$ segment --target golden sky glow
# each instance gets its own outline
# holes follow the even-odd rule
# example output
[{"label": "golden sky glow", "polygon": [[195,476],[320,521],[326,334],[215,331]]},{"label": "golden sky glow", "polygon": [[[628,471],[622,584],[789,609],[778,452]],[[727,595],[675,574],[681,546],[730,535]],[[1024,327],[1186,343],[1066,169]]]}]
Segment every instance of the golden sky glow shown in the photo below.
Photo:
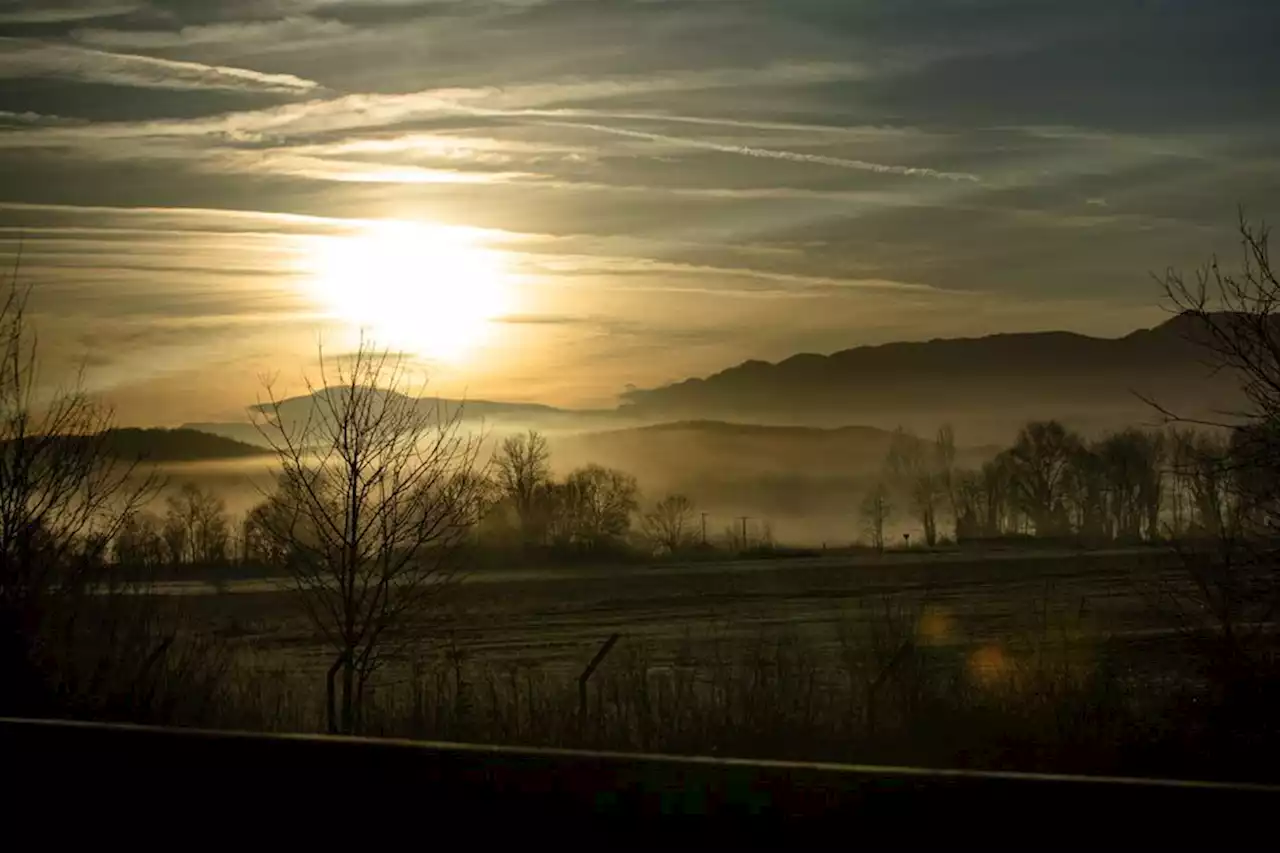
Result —
[{"label": "golden sky glow", "polygon": [[256,400],[264,373],[295,385],[318,347],[339,355],[362,329],[378,342],[416,356],[439,394],[577,407],[611,407],[628,385],[647,387],[713,373],[742,362],[896,341],[1052,329],[1116,336],[1165,319],[1149,273],[1233,252],[1236,207],[1273,219],[1279,194],[1272,1],[1148,4],[1096,0],[879,3],[519,0],[9,0],[0,16],[0,262],[21,251],[51,378],[84,361],[90,389],[111,394],[124,423],[174,423],[234,418]]},{"label": "golden sky glow", "polygon": [[428,360],[459,364],[491,338],[497,318],[517,310],[516,284],[501,252],[485,245],[465,231],[415,222],[388,221],[369,224],[353,235],[322,237],[313,242],[311,251],[303,256],[306,289],[328,315],[349,329],[367,333],[379,345]]}]

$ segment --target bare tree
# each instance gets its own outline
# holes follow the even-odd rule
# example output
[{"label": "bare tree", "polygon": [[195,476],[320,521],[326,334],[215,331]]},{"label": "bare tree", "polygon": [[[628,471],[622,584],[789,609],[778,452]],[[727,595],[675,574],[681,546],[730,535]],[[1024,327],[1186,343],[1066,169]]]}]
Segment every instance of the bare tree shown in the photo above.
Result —
[{"label": "bare tree", "polygon": [[1102,445],[1088,446],[1082,441],[1072,451],[1067,472],[1063,482],[1064,502],[1068,510],[1067,529],[1072,530],[1085,541],[1093,542],[1114,538],[1114,527],[1108,514],[1108,465],[1107,454]]},{"label": "bare tree", "polygon": [[165,538],[176,563],[212,564],[226,562],[231,542],[230,525],[227,517],[225,501],[191,482],[183,484],[177,493],[166,498],[167,509],[165,527]]},{"label": "bare tree", "polygon": [[[124,524],[154,492],[155,481],[132,462],[116,458],[107,447],[113,412],[90,397],[78,381],[60,390],[43,387],[38,375],[37,340],[28,327],[27,310],[30,289],[19,286],[19,265],[0,303],[0,668],[8,680],[3,693],[11,710],[23,710],[24,701],[39,702],[44,693],[42,665],[54,665],[61,692],[77,690],[68,649],[58,645],[78,618],[87,614],[100,586],[114,581],[105,558],[108,546]],[[105,637],[98,645],[105,650],[110,643]]]},{"label": "bare tree", "polygon": [[631,517],[638,507],[638,487],[635,477],[622,471],[593,464],[577,469],[570,473],[563,484],[560,511],[565,514],[573,542],[581,547],[600,548],[616,542],[630,530]]},{"label": "bare tree", "polygon": [[895,431],[886,461],[891,476],[906,496],[910,509],[920,521],[924,531],[927,545],[931,547],[937,543],[937,509],[946,488],[938,466],[945,453],[941,435],[932,455],[920,439],[900,427]]},{"label": "bare tree", "polygon": [[861,507],[861,516],[872,546],[882,552],[885,546],[885,528],[892,514],[892,509],[888,488],[884,483],[877,481],[864,497]]},{"label": "bare tree", "polygon": [[121,525],[114,539],[114,559],[118,564],[132,568],[139,567],[151,571],[159,569],[166,561],[168,551],[161,534],[161,522],[155,515],[145,512],[138,512],[127,517]]},{"label": "bare tree", "polygon": [[189,551],[188,532],[187,528],[180,518],[167,513],[160,531],[160,538],[163,546],[166,559],[170,565],[179,566],[187,562],[187,556]]},{"label": "bare tree", "polygon": [[[1209,368],[1237,379],[1245,402],[1239,410],[1220,413],[1216,420],[1196,421],[1171,412],[1156,401],[1147,400],[1172,423],[1193,423],[1232,433],[1232,451],[1226,458],[1232,480],[1250,485],[1235,496],[1250,503],[1244,514],[1261,522],[1280,534],[1280,417],[1280,284],[1269,255],[1270,230],[1264,223],[1254,227],[1241,213],[1238,228],[1242,258],[1240,271],[1224,273],[1216,256],[1189,281],[1179,270],[1167,269],[1160,283],[1171,308],[1184,319],[1185,337],[1199,347]],[[1253,473],[1238,476],[1242,470]]]},{"label": "bare tree", "polygon": [[1110,538],[1134,540],[1144,537],[1153,538],[1159,535],[1159,515],[1162,503],[1164,444],[1162,435],[1127,429],[1106,437],[1096,445],[1090,457],[1096,461],[1103,492],[1097,497],[1105,499],[1100,506],[1105,532]]},{"label": "bare tree", "polygon": [[935,440],[934,454],[939,486],[947,501],[954,527],[958,525],[960,510],[958,491],[958,476],[956,466],[956,449],[954,428],[949,424],[944,424],[938,431]]},{"label": "bare tree", "polygon": [[686,549],[693,541],[695,506],[691,499],[681,494],[673,494],[665,497],[656,503],[641,519],[641,527],[646,537],[658,547],[671,554],[677,554]]},{"label": "bare tree", "polygon": [[[378,351],[363,339],[355,353],[338,365],[333,386],[321,351],[319,388],[307,382],[312,406],[300,423],[287,424],[280,402],[269,389],[256,424],[275,451],[282,469],[277,488],[254,519],[266,552],[280,560],[307,615],[334,652],[326,683],[329,730],[350,733],[356,728],[368,679],[394,654],[425,636],[431,607],[447,584],[456,579],[463,547],[482,510],[482,496],[476,469],[480,438],[460,430],[460,410],[447,417],[436,404],[402,392],[408,381],[408,366],[401,357]],[[341,675],[340,711],[336,678]]]},{"label": "bare tree", "polygon": [[1171,440],[1171,506],[1177,513],[1173,518],[1175,535],[1193,538],[1215,538],[1228,527],[1233,502],[1228,460],[1229,444],[1214,433],[1191,430],[1176,430]]},{"label": "bare tree", "polygon": [[987,512],[981,474],[974,471],[960,471],[954,476],[953,487],[956,503],[955,531],[957,541],[961,542],[983,535]]},{"label": "bare tree", "polygon": [[1080,439],[1057,421],[1030,422],[1021,430],[1009,456],[1014,490],[1019,506],[1030,518],[1037,535],[1042,536],[1064,532],[1063,528],[1068,524],[1065,502],[1072,462],[1076,458],[1080,445]]},{"label": "bare tree", "polygon": [[1269,230],[1265,223],[1254,226],[1241,213],[1238,228],[1243,263],[1237,272],[1223,272],[1216,256],[1190,280],[1176,270],[1168,269],[1160,280],[1165,296],[1182,321],[1185,337],[1199,348],[1209,369],[1238,381],[1244,402],[1238,410],[1219,413],[1217,420],[1190,419],[1148,400],[1171,423],[1194,423],[1230,437],[1223,442],[1209,435],[1184,437],[1175,444],[1176,479],[1189,489],[1194,518],[1191,528],[1201,541],[1175,542],[1193,581],[1187,603],[1176,609],[1208,617],[1208,626],[1218,647],[1217,660],[1229,675],[1225,683],[1245,678],[1260,660],[1250,647],[1260,626],[1268,626],[1280,604],[1280,584],[1275,543],[1280,530],[1280,285],[1269,255]]},{"label": "bare tree", "polygon": [[524,544],[528,545],[540,540],[545,534],[540,523],[543,519],[538,504],[541,492],[550,481],[550,454],[546,438],[536,430],[530,430],[526,433],[507,437],[493,459],[495,480],[502,495],[510,501],[516,512]]}]

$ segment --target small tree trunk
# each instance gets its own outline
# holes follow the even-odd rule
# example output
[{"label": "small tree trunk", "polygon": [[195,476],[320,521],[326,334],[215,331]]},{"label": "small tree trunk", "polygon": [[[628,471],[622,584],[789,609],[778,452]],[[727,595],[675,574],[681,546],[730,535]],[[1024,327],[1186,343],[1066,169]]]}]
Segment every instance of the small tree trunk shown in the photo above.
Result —
[{"label": "small tree trunk", "polygon": [[342,734],[354,734],[355,693],[355,664],[349,651],[344,655],[342,668],[343,682],[342,711]]},{"label": "small tree trunk", "polygon": [[336,707],[335,682],[338,669],[342,666],[346,655],[339,655],[328,670],[326,678],[326,702],[327,729],[330,734],[338,734],[338,725]]}]

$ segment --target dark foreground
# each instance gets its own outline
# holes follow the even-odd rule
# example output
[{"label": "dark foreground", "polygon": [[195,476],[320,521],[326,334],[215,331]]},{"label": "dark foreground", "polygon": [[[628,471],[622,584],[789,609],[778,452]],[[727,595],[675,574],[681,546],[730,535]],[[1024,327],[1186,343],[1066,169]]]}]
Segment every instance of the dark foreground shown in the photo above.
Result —
[{"label": "dark foreground", "polygon": [[[555,824],[558,834],[528,839],[575,847],[600,832],[620,843],[690,838],[695,832],[721,843],[819,841],[845,846],[938,843],[983,848],[1139,847],[1235,844],[1268,836],[1280,798],[1280,787],[950,771],[803,763],[743,761],[355,739],[218,733],[192,730],[0,719],[0,748],[16,797],[6,796],[11,817],[24,816],[23,805],[44,811],[55,798],[62,813],[84,817],[98,811],[123,818],[145,805],[148,826],[186,822],[217,803],[214,831],[234,831],[233,826],[316,823],[306,817],[354,818],[364,840],[429,830],[435,838],[468,838],[476,842]],[[104,840],[118,831],[135,838],[138,826],[128,821],[80,823],[78,827]]]}]

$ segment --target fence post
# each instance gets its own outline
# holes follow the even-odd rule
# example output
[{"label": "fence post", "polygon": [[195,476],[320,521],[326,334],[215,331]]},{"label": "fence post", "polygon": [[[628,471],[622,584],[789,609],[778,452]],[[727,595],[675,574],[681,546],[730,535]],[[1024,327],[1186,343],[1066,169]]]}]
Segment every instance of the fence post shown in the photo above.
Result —
[{"label": "fence post", "polygon": [[583,671],[578,679],[579,697],[579,723],[580,729],[585,722],[587,707],[587,683],[591,676],[620,638],[620,633],[614,633],[605,642],[592,660]]}]

